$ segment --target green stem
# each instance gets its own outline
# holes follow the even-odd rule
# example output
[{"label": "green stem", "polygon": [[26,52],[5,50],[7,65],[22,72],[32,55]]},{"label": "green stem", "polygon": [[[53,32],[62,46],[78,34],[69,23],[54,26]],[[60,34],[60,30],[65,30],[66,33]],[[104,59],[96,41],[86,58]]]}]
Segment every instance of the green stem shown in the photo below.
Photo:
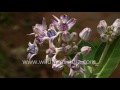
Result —
[{"label": "green stem", "polygon": [[110,43],[106,43],[105,49],[104,50],[99,60],[98,64],[100,65],[104,59],[110,46]]},{"label": "green stem", "polygon": [[[84,78],[87,78],[87,76],[88,75],[84,74]],[[84,68],[85,70],[85,65]]]}]

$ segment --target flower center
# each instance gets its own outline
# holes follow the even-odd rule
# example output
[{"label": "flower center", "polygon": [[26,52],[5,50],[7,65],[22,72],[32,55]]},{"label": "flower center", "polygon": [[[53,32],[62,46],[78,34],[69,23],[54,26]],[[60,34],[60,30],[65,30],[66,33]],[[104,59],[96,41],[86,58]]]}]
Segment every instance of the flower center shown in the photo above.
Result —
[{"label": "flower center", "polygon": [[63,21],[60,25],[60,29],[63,31],[68,30],[68,25],[64,22]]},{"label": "flower center", "polygon": [[71,66],[72,69],[76,71],[79,70],[80,66],[78,64],[72,63]]},{"label": "flower center", "polygon": [[29,53],[34,54],[36,52],[35,47],[36,46],[33,45],[29,46],[28,51]]},{"label": "flower center", "polygon": [[47,35],[49,38],[56,35],[56,32],[54,30],[50,29],[48,29],[47,34]]}]

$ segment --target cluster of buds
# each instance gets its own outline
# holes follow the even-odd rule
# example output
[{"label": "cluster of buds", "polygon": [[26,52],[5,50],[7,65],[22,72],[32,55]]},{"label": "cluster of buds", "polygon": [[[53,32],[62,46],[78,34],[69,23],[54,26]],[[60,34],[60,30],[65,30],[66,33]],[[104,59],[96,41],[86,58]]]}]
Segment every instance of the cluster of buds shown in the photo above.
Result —
[{"label": "cluster of buds", "polygon": [[[70,18],[66,15],[61,15],[60,18],[57,17],[53,15],[54,19],[53,18],[51,25],[50,23],[48,30],[47,27],[45,18],[43,18],[42,24],[37,24],[34,26],[33,27],[33,33],[27,34],[30,35],[34,35],[35,37],[34,42],[33,44],[29,43],[28,45],[29,45],[27,52],[28,50],[28,54],[27,59],[31,60],[33,56],[38,54],[38,48],[37,44],[41,45],[40,46],[45,42],[43,41],[48,40],[49,44],[49,48],[46,51],[46,62],[51,61],[53,62],[52,65],[53,70],[58,71],[62,70],[64,66],[65,65],[66,65],[70,68],[70,72],[68,77],[73,77],[75,72],[79,72],[83,74],[87,73],[86,72],[83,67],[81,66],[86,64],[81,63],[77,63],[80,61],[79,58],[80,55],[88,55],[90,53],[91,49],[92,48],[88,46],[84,46],[80,49],[82,50],[78,50],[78,46],[82,40],[84,41],[88,41],[90,37],[91,33],[92,30],[89,28],[88,27],[84,29],[79,33],[79,37],[82,39],[78,42],[78,34],[75,32],[69,33],[70,29],[76,24],[76,19],[74,18],[68,19]],[[64,53],[64,58],[61,60],[57,60],[56,56],[61,52]],[[58,41],[59,47],[55,46],[54,42],[56,37],[58,37]],[[72,60],[70,57],[71,54],[75,54],[75,56]],[[68,59],[69,56],[69,61]]]},{"label": "cluster of buds", "polygon": [[101,20],[98,25],[97,28],[98,33],[100,34],[100,38],[102,42],[106,42],[111,43],[115,40],[113,39],[117,39],[115,38],[120,35],[120,19],[116,19],[114,23],[110,26],[107,26],[107,24],[105,20]]}]

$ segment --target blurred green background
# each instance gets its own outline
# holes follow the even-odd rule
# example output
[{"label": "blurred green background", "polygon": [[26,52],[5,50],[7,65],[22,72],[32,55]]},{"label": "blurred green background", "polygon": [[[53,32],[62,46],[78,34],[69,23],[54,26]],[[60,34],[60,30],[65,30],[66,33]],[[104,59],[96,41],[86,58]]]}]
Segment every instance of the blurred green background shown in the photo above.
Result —
[{"label": "blurred green background", "polygon": [[[0,12],[0,78],[14,78],[12,77],[19,78],[19,77],[24,78],[62,78],[62,76],[61,72],[56,72],[51,69],[51,65],[30,65],[22,64],[22,60],[25,60],[27,55],[26,50],[29,41],[33,42],[34,38],[34,36],[27,36],[26,34],[33,32],[32,27],[33,26],[37,23],[41,23],[42,19],[42,17],[45,17],[48,25],[51,23],[51,19],[53,19],[52,15],[54,14],[55,15],[58,17],[63,14],[67,14],[70,18],[75,18],[77,19],[77,23],[71,31],[74,30],[77,32],[80,32],[83,28],[88,27],[89,27],[93,30],[91,40],[90,38],[90,42],[94,42],[98,41],[99,44],[99,36],[96,31],[96,28],[100,20],[104,20],[103,19],[107,21],[108,25],[110,25],[116,20],[114,19],[120,18],[120,13],[118,12]],[[120,65],[119,65],[110,77],[111,78],[120,78]],[[32,59],[38,59],[40,60],[45,58],[45,51],[42,51],[40,48],[39,50],[39,54]],[[97,45],[97,43],[94,44]]]}]

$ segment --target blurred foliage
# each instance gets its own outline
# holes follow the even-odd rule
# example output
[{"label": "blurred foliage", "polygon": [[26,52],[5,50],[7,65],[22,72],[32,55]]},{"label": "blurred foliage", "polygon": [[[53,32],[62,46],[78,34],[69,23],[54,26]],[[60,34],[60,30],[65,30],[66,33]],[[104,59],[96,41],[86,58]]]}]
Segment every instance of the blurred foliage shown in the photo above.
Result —
[{"label": "blurred foliage", "polygon": [[13,22],[11,18],[11,14],[13,13],[6,12],[8,13],[4,12],[0,12],[0,24],[4,24],[6,26],[10,26]]}]

